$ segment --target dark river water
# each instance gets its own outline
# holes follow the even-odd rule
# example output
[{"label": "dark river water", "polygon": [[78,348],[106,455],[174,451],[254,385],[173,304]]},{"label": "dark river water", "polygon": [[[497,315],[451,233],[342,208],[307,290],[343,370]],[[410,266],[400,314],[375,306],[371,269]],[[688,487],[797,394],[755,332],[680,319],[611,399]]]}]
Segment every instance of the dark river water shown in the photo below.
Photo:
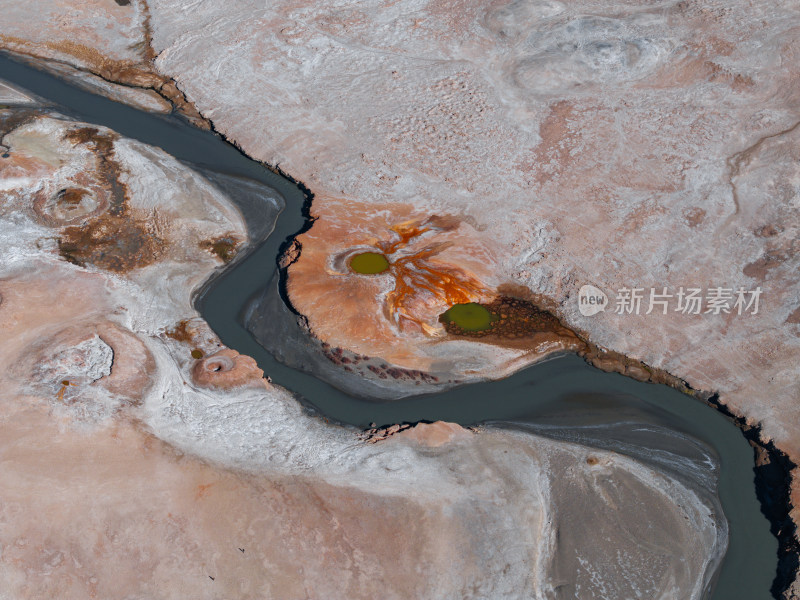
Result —
[{"label": "dark river water", "polygon": [[[198,298],[197,307],[225,344],[255,358],[272,380],[299,395],[304,403],[330,419],[357,426],[403,422],[445,420],[466,424],[489,423],[499,426],[520,428],[555,438],[575,441],[628,454],[697,486],[707,479],[717,460],[720,466],[718,495],[730,528],[729,547],[710,598],[717,600],[765,600],[772,597],[769,591],[776,572],[778,543],[762,513],[754,490],[754,453],[738,428],[719,412],[668,387],[641,383],[619,375],[600,372],[575,356],[563,356],[529,368],[500,381],[474,384],[437,394],[381,403],[351,397],[318,379],[282,365],[266,352],[241,325],[241,315],[246,302],[272,279],[281,244],[303,226],[303,194],[293,183],[251,160],[213,133],[200,131],[179,118],[148,114],[81,90],[44,73],[12,61],[0,54],[0,78],[33,92],[66,115],[114,129],[123,135],[160,147],[177,158],[204,169],[253,180],[271,187],[287,202],[272,234],[264,243],[215,279]],[[250,207],[248,219],[258,221],[258,209]]]}]

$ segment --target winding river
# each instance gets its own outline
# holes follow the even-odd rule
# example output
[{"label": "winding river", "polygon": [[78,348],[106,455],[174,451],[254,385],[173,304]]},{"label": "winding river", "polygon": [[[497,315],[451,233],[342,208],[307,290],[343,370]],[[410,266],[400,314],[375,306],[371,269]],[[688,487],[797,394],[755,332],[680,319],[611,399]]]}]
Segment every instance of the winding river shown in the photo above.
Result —
[{"label": "winding river", "polygon": [[[269,237],[230,268],[220,273],[198,296],[196,306],[225,344],[255,358],[262,369],[277,383],[296,393],[308,407],[340,423],[363,427],[372,422],[380,424],[443,420],[469,425],[481,423],[526,429],[544,435],[605,448],[628,454],[683,479],[699,481],[718,465],[719,498],[730,528],[729,547],[710,598],[717,600],[755,600],[771,598],[770,587],[775,577],[778,544],[755,496],[753,451],[740,430],[721,413],[668,387],[642,383],[592,368],[576,356],[563,356],[524,370],[504,380],[474,384],[441,393],[385,403],[372,402],[351,397],[316,378],[280,364],[256,342],[241,324],[241,313],[249,299],[271,281],[282,244],[304,226],[302,192],[296,185],[247,157],[213,133],[198,130],[177,117],[148,114],[78,89],[63,81],[0,55],[0,77],[40,96],[66,115],[114,129],[122,134],[159,147],[176,157],[203,169],[254,180],[273,189],[272,196],[285,199],[286,206]],[[260,238],[267,233],[252,202],[245,211],[250,226]]]}]

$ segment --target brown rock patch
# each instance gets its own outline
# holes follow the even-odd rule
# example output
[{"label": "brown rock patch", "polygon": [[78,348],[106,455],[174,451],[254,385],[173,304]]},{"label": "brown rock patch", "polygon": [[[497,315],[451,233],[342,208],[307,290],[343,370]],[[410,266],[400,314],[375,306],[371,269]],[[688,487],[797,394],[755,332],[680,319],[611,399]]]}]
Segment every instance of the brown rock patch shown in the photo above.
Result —
[{"label": "brown rock patch", "polygon": [[702,223],[706,216],[706,211],[701,208],[697,207],[692,207],[684,210],[683,214],[684,218],[689,226],[694,228]]},{"label": "brown rock patch", "polygon": [[175,327],[165,332],[168,337],[177,341],[186,342],[191,342],[197,333],[196,328],[192,326],[189,320],[183,319]]},{"label": "brown rock patch", "polygon": [[58,242],[59,252],[64,259],[74,264],[84,267],[88,264],[114,272],[124,272],[153,263],[161,253],[164,243],[156,234],[151,223],[147,221],[121,217],[105,216],[85,226],[74,226],[65,228]]},{"label": "brown rock patch", "polygon": [[238,252],[243,241],[232,235],[228,235],[204,241],[199,244],[201,248],[210,252],[216,256],[226,264],[234,259]]},{"label": "brown rock patch", "polygon": [[768,224],[758,228],[754,230],[755,235],[759,237],[765,238],[769,238],[774,237],[781,233],[783,229],[780,225],[772,224]]},{"label": "brown rock patch", "polygon": [[127,206],[127,188],[120,178],[123,170],[119,163],[114,158],[114,142],[118,137],[110,132],[101,133],[96,127],[79,127],[70,130],[64,135],[64,139],[69,141],[76,145],[87,145],[95,156],[97,173],[101,180],[112,194],[110,202],[109,211],[113,216],[120,216],[126,212]]},{"label": "brown rock patch", "polygon": [[[157,259],[164,247],[164,242],[158,234],[159,224],[158,219],[134,216],[128,204],[128,191],[121,179],[122,169],[113,154],[114,134],[101,132],[94,127],[81,127],[68,131],[64,138],[76,145],[83,144],[89,146],[96,158],[96,173],[100,184],[108,194],[107,212],[94,216],[88,223],[64,228],[58,242],[59,252],[65,260],[83,267],[90,264],[100,268],[116,272],[124,272],[150,264]],[[60,201],[65,203],[66,193],[73,201],[78,197],[78,193],[65,191],[65,195]],[[39,204],[39,211],[43,209],[44,204]]]},{"label": "brown rock patch", "polygon": [[743,268],[743,273],[749,277],[752,277],[758,280],[765,280],[770,270],[782,264],[788,257],[779,252],[767,252],[759,259],[747,265]]},{"label": "brown rock patch", "polygon": [[296,262],[300,255],[302,247],[298,240],[294,239],[289,246],[281,255],[279,259],[279,266],[281,269],[285,269],[295,262]]}]

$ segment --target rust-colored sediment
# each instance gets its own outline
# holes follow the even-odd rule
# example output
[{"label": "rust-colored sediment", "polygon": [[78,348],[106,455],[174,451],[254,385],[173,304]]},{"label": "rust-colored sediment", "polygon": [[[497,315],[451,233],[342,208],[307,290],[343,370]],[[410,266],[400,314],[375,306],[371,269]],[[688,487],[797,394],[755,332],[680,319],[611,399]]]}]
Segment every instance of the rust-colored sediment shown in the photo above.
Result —
[{"label": "rust-colored sediment", "polygon": [[491,293],[477,279],[458,267],[436,261],[435,257],[450,246],[450,242],[432,242],[415,251],[394,256],[399,252],[405,250],[424,234],[433,231],[448,231],[458,227],[459,222],[455,218],[434,217],[392,225],[391,229],[391,239],[378,242],[378,247],[390,262],[389,273],[394,278],[394,288],[386,297],[384,309],[388,318],[395,321],[402,328],[407,320],[421,327],[424,322],[415,315],[414,305],[419,303],[421,295],[430,294],[437,302],[449,305],[471,302],[473,298]]},{"label": "rust-colored sediment", "polygon": [[58,243],[61,256],[66,260],[80,266],[93,265],[97,267],[116,272],[124,272],[153,263],[157,259],[163,243],[152,229],[150,222],[111,216],[104,216],[84,226],[74,226],[65,228]]},{"label": "rust-colored sediment", "polygon": [[170,338],[182,342],[192,342],[196,335],[196,331],[191,325],[189,319],[183,319],[175,327],[166,331],[165,335]]},{"label": "rust-colored sediment", "polygon": [[[439,315],[453,303],[492,300],[491,286],[481,283],[491,276],[491,265],[486,263],[487,250],[468,224],[459,218],[424,215],[410,205],[386,205],[368,208],[360,203],[331,198],[314,202],[314,225],[298,237],[292,247],[292,256],[288,259],[286,289],[289,300],[296,311],[307,317],[312,334],[333,348],[342,347],[361,355],[378,356],[399,366],[406,360],[416,361],[416,344],[429,342],[444,333],[437,321]],[[353,272],[347,264],[353,254],[367,251],[381,252],[390,263],[389,269],[377,275],[363,275]],[[406,368],[426,370],[425,364],[406,364]]]}]

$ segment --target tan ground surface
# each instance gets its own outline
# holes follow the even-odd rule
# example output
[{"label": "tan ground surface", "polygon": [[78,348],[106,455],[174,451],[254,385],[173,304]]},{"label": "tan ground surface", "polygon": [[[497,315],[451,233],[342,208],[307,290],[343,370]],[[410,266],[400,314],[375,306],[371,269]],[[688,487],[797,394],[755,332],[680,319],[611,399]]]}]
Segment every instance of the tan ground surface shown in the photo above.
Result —
[{"label": "tan ground surface", "polygon": [[[415,1],[350,5],[284,2],[265,10],[253,2],[233,9],[204,5],[188,12],[169,0],[150,3],[158,68],[176,78],[200,110],[251,155],[281,167],[317,194],[312,212],[322,219],[340,219],[338,197],[364,204],[364,212],[393,203],[400,219],[408,204],[425,214],[467,219],[480,234],[464,236],[463,248],[490,241],[482,272],[492,272],[494,281],[522,284],[559,302],[562,316],[596,342],[672,372],[697,388],[720,391],[722,400],[763,427],[763,432],[797,457],[800,421],[800,325],[798,321],[798,135],[800,88],[796,56],[800,15],[792,3],[653,3],[645,6],[613,2],[451,3]],[[577,312],[577,291],[585,283],[596,284],[612,297],[622,287],[659,288],[763,288],[758,315],[662,313],[582,316]]]},{"label": "tan ground surface", "polygon": [[[698,388],[721,391],[721,398],[796,456],[800,290],[797,282],[798,80],[795,61],[800,13],[790,1],[766,4],[697,2],[638,5],[600,1],[568,4],[549,2],[472,4],[410,1],[385,7],[378,1],[358,6],[284,2],[266,10],[259,6],[180,5],[161,0],[148,3],[158,68],[177,80],[199,108],[252,156],[279,166],[308,185],[318,197],[312,212],[336,223],[343,197],[348,206],[396,206],[389,222],[415,208],[422,215],[464,218],[477,233],[465,233],[462,248],[484,247],[479,267],[468,253],[456,258],[486,276],[490,287],[502,282],[520,283],[561,303],[561,315],[596,342],[670,371]],[[612,297],[621,287],[728,288],[763,289],[759,315],[666,313],[582,316],[577,312],[576,292],[583,283],[596,283]],[[45,57],[43,38],[53,40],[70,3],[47,2],[35,27],[11,1],[4,33],[12,32]],[[91,30],[97,24],[79,10],[70,12],[72,24],[96,53],[117,60],[143,56],[103,40],[120,38]],[[133,41],[146,9],[141,2],[121,7],[109,1],[93,9]]]},{"label": "tan ground surface", "polygon": [[[799,97],[797,66],[800,14],[794,2],[556,2],[378,2],[352,4],[285,2],[267,7],[253,1],[232,5],[155,0],[148,5],[157,69],[176,80],[199,110],[252,156],[278,165],[317,194],[313,214],[337,224],[339,200],[368,210],[391,204],[388,221],[412,208],[422,214],[464,220],[477,232],[463,235],[461,248],[488,248],[476,275],[488,274],[486,284],[515,283],[553,299],[563,318],[597,343],[665,369],[702,389],[719,391],[721,400],[743,415],[796,461],[800,459],[800,312],[798,277]],[[619,288],[763,288],[758,315],[662,313],[584,317],[577,312],[577,291],[584,282],[599,286],[613,298]],[[137,40],[143,4],[121,8],[109,2],[93,7],[103,18],[73,10],[75,33],[101,56],[124,61],[141,55],[109,39]],[[44,3],[34,29],[25,12],[6,1],[3,45],[88,66],[82,54],[51,46],[71,4]],[[111,24],[110,30],[95,33],[96,22]]]},{"label": "tan ground surface", "polygon": [[[686,487],[628,458],[517,433],[489,430],[476,435],[451,424],[433,424],[370,445],[350,431],[307,415],[287,391],[265,381],[251,359],[224,348],[190,305],[191,292],[224,261],[212,252],[215,238],[247,239],[242,217],[211,184],[161,151],[84,124],[35,115],[7,131],[2,140],[8,155],[0,165],[0,239],[4,260],[0,269],[0,361],[7,366],[0,378],[0,572],[4,598],[374,598],[483,598],[559,596],[553,574],[575,568],[561,558],[556,531],[589,534],[579,556],[597,590],[651,590],[654,597],[696,599],[726,543],[724,526],[715,523],[708,506]],[[571,495],[558,493],[553,478],[567,472],[583,489],[582,498],[605,512],[604,527],[621,535],[590,535],[595,523],[566,517]],[[646,527],[648,538],[630,534],[631,528]]]}]

